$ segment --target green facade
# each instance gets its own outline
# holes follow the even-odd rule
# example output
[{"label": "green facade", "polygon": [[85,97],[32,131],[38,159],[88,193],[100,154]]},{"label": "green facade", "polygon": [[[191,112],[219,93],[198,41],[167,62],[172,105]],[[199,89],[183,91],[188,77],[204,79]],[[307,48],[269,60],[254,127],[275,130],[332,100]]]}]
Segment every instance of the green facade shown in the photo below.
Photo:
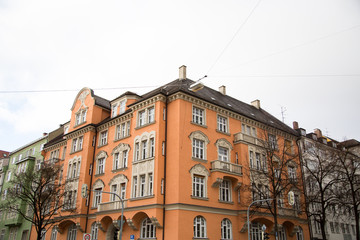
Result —
[{"label": "green facade", "polygon": [[[14,151],[10,154],[9,159],[9,163],[7,169],[4,173],[4,179],[1,193],[0,198],[0,202],[4,201],[6,198],[8,188],[11,187],[10,179],[12,179],[17,172],[22,171],[35,171],[40,164],[43,160],[43,156],[41,154],[42,149],[44,145],[47,141],[47,135]],[[12,240],[28,240],[30,237],[31,223],[18,214],[10,213],[6,211],[1,211],[0,218],[0,240],[3,240],[7,239]],[[20,206],[23,211],[27,211],[28,207],[25,203],[19,200],[14,199],[14,203]],[[30,211],[29,214],[33,214]]]}]

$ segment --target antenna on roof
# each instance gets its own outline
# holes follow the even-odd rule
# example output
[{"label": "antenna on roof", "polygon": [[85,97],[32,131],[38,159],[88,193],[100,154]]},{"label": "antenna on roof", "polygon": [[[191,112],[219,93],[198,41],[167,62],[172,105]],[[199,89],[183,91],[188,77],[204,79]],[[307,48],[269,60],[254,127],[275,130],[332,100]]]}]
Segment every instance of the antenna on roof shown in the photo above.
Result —
[{"label": "antenna on roof", "polygon": [[287,111],[286,107],[281,106],[281,111],[282,119],[283,123],[285,119],[285,112]]}]

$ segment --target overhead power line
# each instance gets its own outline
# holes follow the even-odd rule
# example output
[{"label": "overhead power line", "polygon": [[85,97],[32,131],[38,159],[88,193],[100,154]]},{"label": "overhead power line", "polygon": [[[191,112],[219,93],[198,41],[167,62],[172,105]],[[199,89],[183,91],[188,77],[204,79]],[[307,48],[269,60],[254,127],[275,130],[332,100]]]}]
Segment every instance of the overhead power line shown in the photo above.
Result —
[{"label": "overhead power line", "polygon": [[259,0],[247,17],[243,23],[240,26],[235,33],[231,39],[224,48],[216,59],[207,72],[207,76],[209,73],[217,63],[225,52],[226,50],[230,45],[233,41],[237,35],[247,22],[254,12],[256,8],[257,8],[261,1],[262,0]]}]

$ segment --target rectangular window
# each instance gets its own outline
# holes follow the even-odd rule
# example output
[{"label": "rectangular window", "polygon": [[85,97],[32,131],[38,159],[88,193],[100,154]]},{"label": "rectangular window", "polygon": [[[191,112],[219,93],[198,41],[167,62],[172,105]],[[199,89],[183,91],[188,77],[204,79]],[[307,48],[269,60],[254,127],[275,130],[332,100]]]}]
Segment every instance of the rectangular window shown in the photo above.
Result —
[{"label": "rectangular window", "polygon": [[135,145],[135,159],[133,160],[138,161],[139,159],[140,153],[140,149],[138,141]]},{"label": "rectangular window", "polygon": [[[117,186],[118,188],[117,184],[113,184],[111,187],[111,191],[112,193],[116,193],[117,195]],[[115,194],[111,194],[111,199],[110,197],[111,201],[116,201],[117,200],[117,196]]]},{"label": "rectangular window", "polygon": [[152,195],[153,193],[153,176],[151,172],[148,176],[148,187],[149,185],[148,190],[148,195]]},{"label": "rectangular window", "polygon": [[94,200],[94,205],[92,206],[97,207],[100,202],[101,204],[101,194],[102,188],[97,188],[95,189]]},{"label": "rectangular window", "polygon": [[119,169],[120,168],[119,163],[119,159],[120,161],[119,157],[119,153],[118,152],[114,154],[114,164],[113,169]]},{"label": "rectangular window", "polygon": [[296,181],[296,169],[294,167],[290,166],[288,166],[288,176],[290,181]]},{"label": "rectangular window", "polygon": [[121,132],[121,125],[117,125],[116,127],[115,134],[116,137],[115,140],[120,139],[122,137]]},{"label": "rectangular window", "polygon": [[119,114],[121,114],[125,112],[126,107],[125,102],[126,104],[125,100],[122,100],[120,103],[120,109]]},{"label": "rectangular window", "polygon": [[136,198],[137,196],[137,183],[138,185],[137,180],[137,176],[134,176],[133,179],[133,191],[132,195],[133,193],[133,198]]},{"label": "rectangular window", "polygon": [[221,201],[230,202],[231,200],[231,184],[229,180],[223,180],[219,187],[219,200]]},{"label": "rectangular window", "polygon": [[196,107],[193,107],[192,120],[195,123],[201,125],[205,125],[204,118],[204,110]]},{"label": "rectangular window", "polygon": [[204,198],[205,196],[205,178],[203,176],[199,176],[195,175],[193,177],[193,196],[196,197]]},{"label": "rectangular window", "polygon": [[261,169],[260,154],[259,153],[255,153],[256,165],[256,169],[259,170]]},{"label": "rectangular window", "polygon": [[197,139],[193,139],[193,144],[192,153],[194,158],[203,159],[204,159],[204,141],[202,141]]},{"label": "rectangular window", "polygon": [[143,110],[139,112],[139,124],[137,125],[141,126],[145,125],[145,117],[146,115],[145,110]]},{"label": "rectangular window", "polygon": [[218,152],[218,160],[222,161],[229,162],[228,154],[228,150],[227,148],[219,147]]},{"label": "rectangular window", "polygon": [[268,170],[267,166],[267,162],[266,155],[264,154],[262,154],[262,161],[261,166],[262,164],[263,171],[267,172]]},{"label": "rectangular window", "polygon": [[249,153],[250,167],[251,168],[255,167],[254,166],[254,155],[253,151],[250,151]]},{"label": "rectangular window", "polygon": [[78,150],[82,150],[83,146],[83,137],[82,136],[78,138]]},{"label": "rectangular window", "polygon": [[154,143],[155,144],[154,138],[150,138],[150,156],[148,157],[154,157],[155,149]]},{"label": "rectangular window", "polygon": [[104,172],[104,168],[105,158],[99,158],[98,161],[98,166],[97,171],[98,169],[97,173],[99,174],[103,174]]},{"label": "rectangular window", "polygon": [[228,130],[227,118],[223,117],[219,115],[217,117],[217,122],[218,130],[222,132],[228,132],[228,131],[227,128]]},{"label": "rectangular window", "polygon": [[118,110],[117,105],[118,104],[116,104],[112,106],[112,117],[115,117],[117,114],[117,108]]},{"label": "rectangular window", "polygon": [[126,125],[127,124],[123,123],[121,125],[121,136],[122,138],[126,136]]},{"label": "rectangular window", "polygon": [[127,167],[128,152],[128,150],[124,150],[122,156],[123,157],[122,162],[122,166],[120,167],[125,168]]},{"label": "rectangular window", "polygon": [[291,154],[292,152],[292,145],[290,140],[285,140],[284,144],[285,150],[283,150],[287,153]]},{"label": "rectangular window", "polygon": [[249,126],[245,124],[242,124],[242,133],[250,136],[257,137],[256,128],[254,127]]},{"label": "rectangular window", "polygon": [[141,159],[146,159],[147,157],[147,140],[143,141],[141,143]]},{"label": "rectangular window", "polygon": [[65,145],[63,148],[63,152],[62,159],[64,160],[65,159],[67,147]]},{"label": "rectangular window", "polygon": [[333,222],[330,222],[330,227],[331,233],[335,233],[334,225]]},{"label": "rectangular window", "polygon": [[140,197],[146,196],[145,195],[145,188],[146,184],[145,186],[146,182],[145,175],[141,175],[140,178]]},{"label": "rectangular window", "polygon": [[126,187],[125,183],[121,183],[120,186],[120,195],[123,200],[126,198]]},{"label": "rectangular window", "polygon": [[73,139],[72,144],[72,152],[76,152],[77,150],[77,139]]},{"label": "rectangular window", "polygon": [[148,123],[151,123],[155,121],[155,111],[154,107],[152,107],[148,109]]},{"label": "rectangular window", "polygon": [[107,143],[107,136],[108,132],[106,131],[104,131],[100,133],[100,146],[106,145]]},{"label": "rectangular window", "polygon": [[270,134],[268,135],[269,147],[273,150],[279,149],[278,148],[277,140],[275,135]]}]

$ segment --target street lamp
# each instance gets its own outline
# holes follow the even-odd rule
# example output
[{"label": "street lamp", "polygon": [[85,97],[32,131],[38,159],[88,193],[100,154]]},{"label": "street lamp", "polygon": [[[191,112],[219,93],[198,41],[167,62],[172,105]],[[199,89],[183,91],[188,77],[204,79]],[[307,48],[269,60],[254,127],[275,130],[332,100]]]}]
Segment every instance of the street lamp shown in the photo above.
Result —
[{"label": "street lamp", "polygon": [[248,207],[247,214],[247,220],[248,236],[248,240],[250,240],[250,227],[249,216],[249,212],[252,205],[256,203],[268,201],[272,201],[274,199],[263,199],[261,200],[256,200],[251,203]]},{"label": "street lamp", "polygon": [[99,190],[95,190],[89,189],[87,188],[87,184],[83,184],[81,193],[82,197],[86,198],[87,196],[87,191],[90,191],[103,193],[112,194],[118,197],[120,200],[122,208],[121,211],[121,218],[119,236],[119,240],[123,239],[122,238],[123,222],[123,221],[124,203],[122,198],[117,194],[113,192],[108,192]]}]

